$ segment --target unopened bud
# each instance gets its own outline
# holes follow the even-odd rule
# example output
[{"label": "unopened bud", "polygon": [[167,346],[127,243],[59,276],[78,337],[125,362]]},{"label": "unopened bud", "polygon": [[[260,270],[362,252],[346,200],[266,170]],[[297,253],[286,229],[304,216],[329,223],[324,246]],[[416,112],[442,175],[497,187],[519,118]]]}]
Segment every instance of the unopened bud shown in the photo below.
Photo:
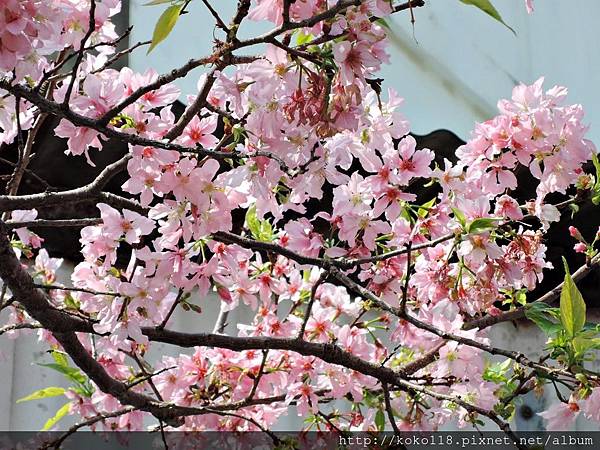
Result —
[{"label": "unopened bud", "polygon": [[581,234],[577,228],[573,226],[569,226],[569,232],[571,236],[572,237],[580,241],[582,241],[584,240]]}]

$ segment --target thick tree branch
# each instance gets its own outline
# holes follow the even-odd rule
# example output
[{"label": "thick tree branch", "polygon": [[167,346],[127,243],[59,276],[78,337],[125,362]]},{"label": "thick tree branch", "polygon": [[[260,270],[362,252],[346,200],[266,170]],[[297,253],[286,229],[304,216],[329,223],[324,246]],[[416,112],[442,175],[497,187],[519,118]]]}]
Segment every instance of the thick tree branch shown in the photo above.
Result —
[{"label": "thick tree branch", "polygon": [[119,203],[134,210],[138,210],[137,202],[120,197],[113,194],[101,192],[107,183],[116,175],[125,169],[131,156],[128,154],[119,160],[105,167],[95,180],[89,184],[82,187],[64,191],[53,191],[34,194],[15,196],[0,196],[0,211],[8,211],[18,209],[31,209],[40,207],[65,203],[74,203],[93,199]]},{"label": "thick tree branch", "polygon": [[251,350],[283,350],[292,351],[307,356],[315,356],[326,362],[346,367],[357,371],[393,385],[406,374],[401,371],[397,371],[368,362],[342,349],[337,345],[329,343],[314,343],[292,338],[252,337],[238,337],[207,333],[199,333],[195,334],[150,328],[142,328],[142,332],[152,341],[166,343],[183,347],[191,347],[200,346],[224,348],[236,351]]},{"label": "thick tree branch", "polygon": [[83,227],[101,224],[103,219],[97,218],[85,218],[83,219],[37,219],[29,221],[6,221],[5,224],[9,229],[26,228],[41,228],[45,227],[52,228],[75,227]]},{"label": "thick tree branch", "polygon": [[58,330],[62,332],[72,332],[76,331],[87,332],[93,332],[92,323],[76,316],[70,315],[51,306],[43,292],[36,288],[34,281],[22,266],[14,252],[7,237],[8,231],[4,223],[0,220],[0,277],[11,292],[14,300],[23,305],[26,309],[29,315],[50,331]]}]

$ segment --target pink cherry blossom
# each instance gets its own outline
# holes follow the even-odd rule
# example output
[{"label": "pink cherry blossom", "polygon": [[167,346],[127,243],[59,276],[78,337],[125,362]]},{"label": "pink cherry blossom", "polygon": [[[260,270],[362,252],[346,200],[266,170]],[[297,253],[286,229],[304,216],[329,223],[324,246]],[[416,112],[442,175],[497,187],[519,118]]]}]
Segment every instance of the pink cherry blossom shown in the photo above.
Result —
[{"label": "pink cherry blossom", "polygon": [[314,232],[312,224],[305,218],[301,218],[300,220],[287,223],[284,228],[288,236],[285,240],[286,246],[292,250],[310,257],[317,257],[323,246],[323,238],[318,233]]},{"label": "pink cherry blossom", "polygon": [[104,233],[114,239],[117,239],[123,236],[126,242],[131,243],[138,242],[141,236],[151,233],[154,228],[154,222],[147,218],[133,211],[123,210],[123,216],[115,209],[105,204],[100,203],[96,206],[100,209],[103,222],[102,228]]},{"label": "pink cherry blossom", "polygon": [[529,14],[533,13],[534,9],[534,7],[533,0],[525,0],[526,7],[528,14]]},{"label": "pink cherry blossom", "polygon": [[185,129],[181,138],[181,142],[185,145],[190,146],[200,145],[206,148],[213,148],[219,140],[211,134],[216,130],[217,124],[217,117],[213,115],[209,116],[209,117],[201,119],[197,116],[194,116]]},{"label": "pink cherry blossom", "polygon": [[545,411],[537,414],[547,421],[546,429],[550,431],[565,431],[571,428],[580,412],[580,409],[577,403],[568,403],[558,402]]},{"label": "pink cherry blossom", "polygon": [[313,387],[302,382],[298,382],[289,386],[287,390],[286,403],[291,403],[298,396],[296,408],[299,416],[306,416],[310,410],[314,415],[318,410],[318,398],[315,393]]},{"label": "pink cherry blossom", "polygon": [[594,388],[591,393],[581,404],[581,409],[585,417],[596,422],[600,422],[600,388]]}]

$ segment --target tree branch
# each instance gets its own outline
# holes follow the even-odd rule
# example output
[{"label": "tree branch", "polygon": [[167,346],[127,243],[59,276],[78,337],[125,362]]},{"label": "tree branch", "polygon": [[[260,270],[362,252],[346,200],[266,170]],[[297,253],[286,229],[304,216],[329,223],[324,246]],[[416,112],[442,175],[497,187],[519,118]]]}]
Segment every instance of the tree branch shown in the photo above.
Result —
[{"label": "tree branch", "polygon": [[88,29],[81,41],[76,60],[72,70],[71,77],[64,98],[62,105],[63,108],[67,109],[71,98],[72,92],[77,81],[77,73],[85,54],[85,44],[95,30],[96,24],[95,18],[96,4],[96,0],[90,0],[89,21]]},{"label": "tree branch", "polygon": [[[518,320],[524,318],[528,309],[532,303],[545,303],[550,305],[556,301],[560,296],[564,283],[564,281],[534,301],[524,306],[494,316],[488,315],[482,318],[470,320],[463,325],[463,329],[468,330],[476,328],[483,329],[501,322]],[[582,280],[600,265],[600,254],[594,257],[589,263],[580,267],[572,275],[574,282],[578,282]]]}]

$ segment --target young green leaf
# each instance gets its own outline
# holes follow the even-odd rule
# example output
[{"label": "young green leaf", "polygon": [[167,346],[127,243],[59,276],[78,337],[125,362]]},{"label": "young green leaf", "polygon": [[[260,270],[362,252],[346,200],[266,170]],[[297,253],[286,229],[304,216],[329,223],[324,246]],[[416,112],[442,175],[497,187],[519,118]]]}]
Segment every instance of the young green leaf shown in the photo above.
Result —
[{"label": "young green leaf", "polygon": [[174,1],[172,0],[153,0],[149,2],[144,4],[143,6],[153,6],[162,4],[171,3]]},{"label": "young green leaf", "polygon": [[592,153],[592,159],[596,172],[595,179],[595,183],[592,189],[592,201],[594,205],[600,205],[600,162],[597,155],[594,153]]},{"label": "young green leaf", "polygon": [[28,401],[35,400],[64,395],[66,389],[59,387],[49,387],[47,388],[38,390],[27,396],[17,400],[16,403],[20,403]]},{"label": "young green leaf", "polygon": [[553,308],[542,302],[535,302],[527,305],[525,311],[525,316],[534,323],[547,335],[553,335],[561,329],[560,323],[556,322],[552,313],[556,313],[557,308]]},{"label": "young green leaf", "polygon": [[573,280],[570,274],[567,262],[563,256],[563,260],[565,267],[565,275],[564,284],[561,292],[560,301],[560,319],[568,337],[573,338],[577,333],[583,329],[586,319],[586,305],[580,292]]},{"label": "young green leaf", "polygon": [[510,359],[508,359],[503,362],[496,363],[491,365],[487,367],[482,375],[483,379],[487,381],[494,382],[498,384],[506,383],[508,379],[507,374],[510,368],[513,361]]},{"label": "young green leaf", "polygon": [[471,5],[476,7],[507,27],[511,31],[516,35],[515,30],[506,23],[503,19],[500,14],[490,1],[491,0],[460,0],[463,4]]},{"label": "young green leaf", "polygon": [[53,417],[47,420],[42,430],[42,431],[46,431],[50,429],[56,425],[63,417],[67,415],[70,409],[70,402],[64,404],[55,414]]},{"label": "young green leaf", "polygon": [[51,351],[50,352],[52,357],[57,364],[64,367],[69,367],[67,356],[65,353],[57,350],[53,350]]},{"label": "young green leaf", "polygon": [[245,219],[246,227],[251,233],[253,237],[257,240],[265,242],[269,242],[273,240],[273,228],[268,220],[261,220],[257,218],[256,212],[256,208],[257,207],[253,206],[247,210]]},{"label": "young green leaf", "polygon": [[418,216],[422,218],[426,217],[429,213],[431,208],[435,205],[437,198],[435,197],[429,201],[425,203],[418,208]]},{"label": "young green leaf", "polygon": [[600,161],[596,153],[592,153],[592,161],[596,171],[596,184],[600,184]]},{"label": "young green leaf", "polygon": [[464,229],[466,225],[466,216],[461,211],[456,208],[452,208],[455,218]]},{"label": "young green leaf", "polygon": [[246,227],[251,233],[255,238],[260,234],[260,221],[257,216],[256,211],[256,207],[252,205],[247,211],[245,217]]},{"label": "young green leaf", "polygon": [[38,364],[38,365],[52,369],[63,374],[67,378],[72,381],[77,383],[84,384],[88,379],[77,369],[72,367],[60,365],[60,364],[51,363],[49,364]]},{"label": "young green leaf", "polygon": [[375,423],[379,431],[384,431],[385,427],[385,415],[383,411],[384,410],[379,409],[376,414],[375,417]]},{"label": "young green leaf", "polygon": [[600,343],[598,338],[591,339],[588,337],[581,336],[577,336],[572,340],[574,350],[581,356],[582,356],[588,351],[592,349],[596,349]]},{"label": "young green leaf", "polygon": [[313,35],[309,33],[304,33],[301,29],[297,34],[296,39],[297,45],[300,46],[308,44],[313,40],[314,40],[314,36]]},{"label": "young green leaf", "polygon": [[467,228],[467,233],[475,233],[480,232],[491,229],[496,228],[496,222],[501,219],[495,218],[478,218],[472,221]]},{"label": "young green leaf", "polygon": [[376,23],[380,25],[385,28],[387,29],[385,30],[391,31],[392,29],[389,23],[384,18],[380,18],[376,20]]},{"label": "young green leaf", "polygon": [[153,33],[152,42],[147,53],[149,53],[161,42],[166,39],[173,29],[179,17],[183,7],[183,5],[172,5],[164,11],[157,22]]}]

